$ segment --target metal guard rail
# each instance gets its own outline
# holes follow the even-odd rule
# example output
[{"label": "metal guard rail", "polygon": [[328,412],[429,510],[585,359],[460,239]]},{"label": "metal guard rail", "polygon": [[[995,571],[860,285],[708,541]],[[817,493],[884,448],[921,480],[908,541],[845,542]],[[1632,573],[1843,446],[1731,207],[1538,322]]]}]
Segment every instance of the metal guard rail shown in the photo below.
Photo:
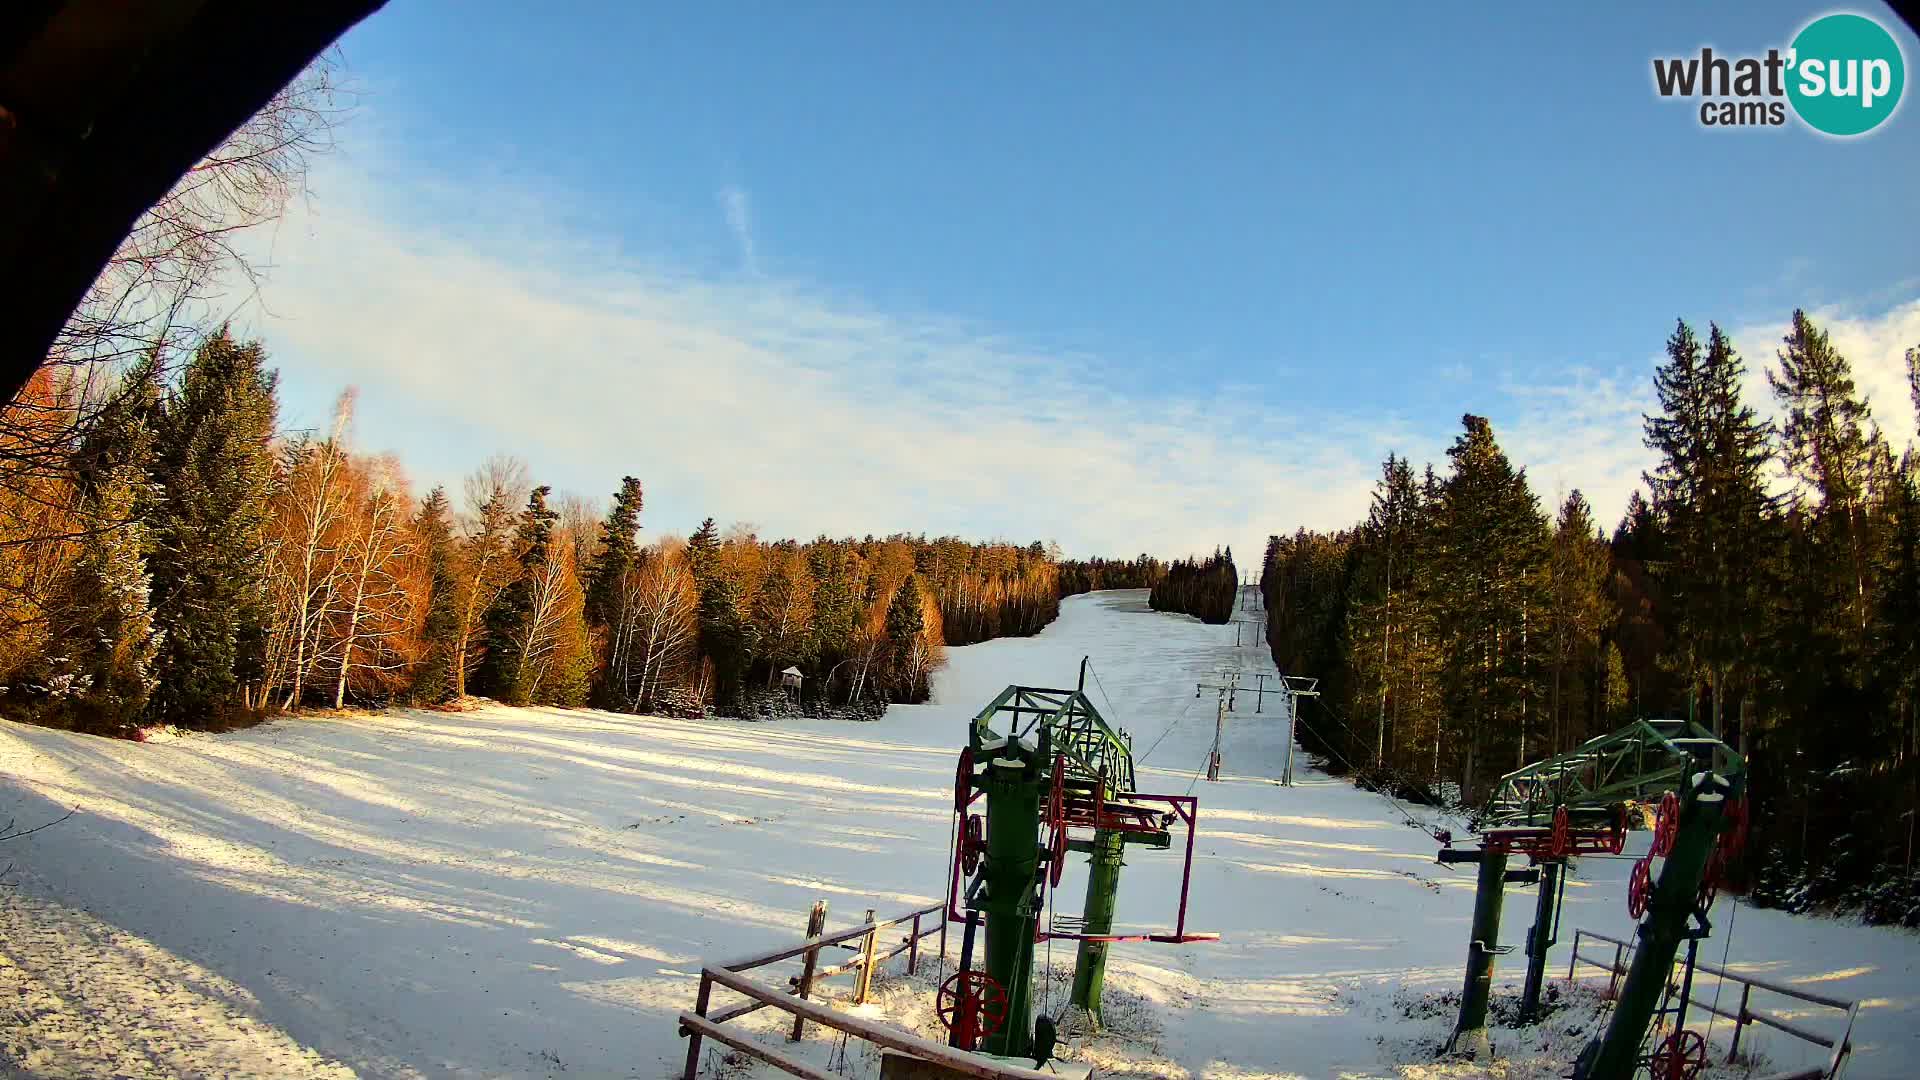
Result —
[{"label": "metal guard rail", "polygon": [[[1727,1059],[1730,1064],[1737,1056],[1742,1034],[1748,1024],[1758,1023],[1833,1052],[1826,1066],[1768,1076],[1762,1080],[1810,1080],[1837,1077],[1851,1052],[1851,1035],[1861,1004],[1727,971],[1706,961],[1696,961],[1695,968],[1742,986],[1738,1009],[1733,1013],[1689,995],[1688,1003],[1736,1024]],[[1567,976],[1569,983],[1574,979],[1577,966],[1582,963],[1609,971],[1609,998],[1616,992],[1619,979],[1627,974],[1629,956],[1635,945],[1620,939],[1576,927]],[[1812,1031],[1784,1018],[1750,1008],[1751,993],[1755,988],[1846,1013],[1844,1029],[1837,1038]],[[1579,947],[1584,938],[1615,945],[1615,954],[1610,960],[1582,954]]]},{"label": "metal guard rail", "polygon": [[[694,1008],[678,1015],[679,1034],[689,1039],[683,1080],[696,1080],[703,1038],[710,1038],[805,1080],[844,1080],[761,1042],[721,1027],[725,1022],[770,1006],[794,1016],[796,1033],[809,1020],[875,1044],[938,1063],[979,1080],[1059,1080],[1055,1074],[1000,1064],[806,999],[813,980],[854,970],[874,968],[904,951],[909,954],[908,973],[917,967],[919,940],[939,933],[944,953],[944,904],[934,904],[882,921],[869,922],[812,937],[801,944],[723,964],[703,966]],[[743,972],[798,957],[807,961],[801,977],[789,979],[785,990],[750,977]],[[854,958],[836,966],[815,970],[819,950],[857,939],[863,942]],[[904,923],[912,926],[902,943],[884,954],[877,951],[878,932]],[[748,1002],[709,1014],[714,985],[747,997]],[[939,929],[922,929],[923,918],[936,917]]]}]

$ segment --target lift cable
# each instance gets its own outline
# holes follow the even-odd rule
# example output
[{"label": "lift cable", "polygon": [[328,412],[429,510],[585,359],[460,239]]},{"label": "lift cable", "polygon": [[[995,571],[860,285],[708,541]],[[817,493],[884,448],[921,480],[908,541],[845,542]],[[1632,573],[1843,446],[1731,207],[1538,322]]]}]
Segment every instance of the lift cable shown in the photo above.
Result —
[{"label": "lift cable", "polygon": [[1168,734],[1172,731],[1191,708],[1193,700],[1198,700],[1197,695],[1195,699],[1190,699],[1187,704],[1163,730],[1149,749],[1143,754],[1136,758],[1136,767],[1143,766],[1146,760],[1164,741]]},{"label": "lift cable", "polygon": [[1727,964],[1730,957],[1730,951],[1734,922],[1737,916],[1738,904],[1738,896],[1728,895],[1730,905],[1728,914],[1722,963],[1720,967],[1721,974],[1716,978],[1716,988],[1712,1005],[1709,1009],[1709,1018],[1706,1035],[1706,1039],[1710,1044],[1714,1023],[1717,1017],[1721,991],[1726,981],[1725,974],[1728,970]]},{"label": "lift cable", "polygon": [[[954,879],[956,868],[953,861],[958,857],[955,851],[956,838],[960,829],[965,828],[965,810],[956,810],[956,824],[948,830],[948,856],[947,871],[949,882]],[[936,985],[943,985],[946,977],[946,968],[947,958],[944,946],[946,936],[944,928],[941,933],[942,948],[937,967]],[[944,905],[940,916],[944,922],[950,919],[950,913]]]},{"label": "lift cable", "polygon": [[1093,676],[1095,683],[1107,705],[1110,712],[1116,724],[1120,724],[1120,718],[1118,710],[1104,686],[1099,676],[1097,668],[1088,660],[1088,670]]},{"label": "lift cable", "polygon": [[[1425,832],[1438,841],[1445,842],[1438,833],[1443,831],[1420,821],[1389,791],[1375,789],[1377,793],[1386,798],[1402,815],[1404,823]],[[1352,727],[1339,718],[1321,698],[1315,696],[1312,700],[1332,719],[1343,727],[1357,740],[1359,735]],[[1359,772],[1358,768],[1334,747],[1328,739],[1320,738],[1324,748],[1333,756],[1339,759],[1350,771]],[[1296,716],[1296,723],[1319,738],[1317,733]]]},{"label": "lift cable", "polygon": [[1190,781],[1186,794],[1191,795],[1200,777],[1206,770],[1213,758],[1213,748],[1209,747],[1206,757],[1195,771]]}]

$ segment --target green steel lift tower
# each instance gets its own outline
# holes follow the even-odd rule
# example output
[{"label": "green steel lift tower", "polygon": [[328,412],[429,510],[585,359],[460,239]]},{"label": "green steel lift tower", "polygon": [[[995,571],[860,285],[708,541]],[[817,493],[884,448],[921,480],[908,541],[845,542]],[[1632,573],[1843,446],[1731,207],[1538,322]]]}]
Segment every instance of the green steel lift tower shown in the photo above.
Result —
[{"label": "green steel lift tower", "polygon": [[[962,948],[962,969],[943,990],[941,1010],[956,1045],[1010,1057],[1037,1057],[1051,1039],[1051,1017],[1035,1035],[1032,984],[1035,945],[1056,938],[1078,940],[1076,975],[1070,1001],[1099,1020],[1107,949],[1119,941],[1185,942],[1217,939],[1217,934],[1187,933],[1185,923],[1197,798],[1136,793],[1130,737],[1112,728],[1084,693],[1084,660],[1080,689],[1009,686],[973,718],[959,761],[955,790],[957,832],[950,875],[948,918],[968,925]],[[1115,934],[1113,924],[1123,852],[1128,845],[1169,849],[1175,822],[1186,826],[1186,862],[1175,928],[1165,933]],[[1059,886],[1068,852],[1086,852],[1092,859],[1082,915],[1046,918],[1048,890]],[[970,971],[975,928],[984,921],[985,957],[979,972]]]},{"label": "green steel lift tower", "polygon": [[[1627,1080],[1639,1061],[1639,1049],[1665,986],[1680,941],[1709,931],[1699,899],[1711,895],[1705,888],[1729,801],[1744,790],[1745,764],[1741,756],[1696,723],[1684,720],[1637,720],[1616,731],[1502,777],[1480,818],[1478,848],[1441,850],[1440,862],[1476,862],[1479,873],[1460,1017],[1447,1049],[1456,1054],[1477,1055],[1489,1048],[1486,1027],[1495,957],[1505,951],[1498,943],[1505,884],[1517,880],[1539,881],[1535,920],[1525,942],[1528,965],[1521,1010],[1523,1023],[1537,1018],[1548,951],[1556,941],[1559,904],[1567,859],[1583,854],[1620,854],[1628,826],[1627,803],[1660,800],[1653,852],[1636,869],[1628,908],[1641,922],[1633,966],[1605,1036],[1582,1058],[1585,1080]],[[1527,856],[1537,869],[1508,871],[1508,858],[1515,854]],[[1665,859],[1655,886],[1651,861],[1655,856]]]}]

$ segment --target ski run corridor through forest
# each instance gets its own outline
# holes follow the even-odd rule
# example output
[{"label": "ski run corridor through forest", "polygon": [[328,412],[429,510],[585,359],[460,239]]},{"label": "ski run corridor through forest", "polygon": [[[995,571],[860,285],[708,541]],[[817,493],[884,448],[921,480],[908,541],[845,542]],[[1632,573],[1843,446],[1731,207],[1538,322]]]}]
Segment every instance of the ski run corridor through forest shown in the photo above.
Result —
[{"label": "ski run corridor through forest", "polygon": [[[831,928],[905,911],[944,896],[956,758],[969,718],[1009,683],[1072,687],[1082,655],[1092,656],[1089,697],[1134,738],[1142,790],[1201,797],[1189,929],[1220,932],[1219,943],[1114,945],[1108,981],[1108,1031],[1066,1040],[1061,1052],[1109,1077],[1554,1077],[1603,1022],[1594,967],[1569,992],[1564,981],[1575,927],[1629,938],[1624,860],[1578,859],[1548,977],[1561,1008],[1536,1029],[1493,1028],[1494,1065],[1437,1059],[1457,1007],[1474,893],[1473,869],[1436,866],[1434,841],[1388,800],[1300,764],[1297,787],[1279,787],[1286,731],[1274,699],[1258,714],[1249,694],[1228,717],[1222,782],[1200,779],[1214,730],[1214,697],[1193,691],[1223,668],[1272,673],[1264,645],[1234,646],[1234,628],[1149,611],[1142,591],[1073,596],[1041,635],[954,648],[927,705],[894,707],[879,722],[682,720],[542,708],[285,717],[235,734],[166,736],[142,745],[0,722],[0,818],[23,828],[77,813],[0,851],[14,866],[0,895],[0,1073],[52,1077],[677,1077],[686,1048],[673,1018],[692,1004],[700,966],[800,941],[811,903],[829,900]],[[1863,1003],[1848,1077],[1863,1080],[1920,1077],[1920,935],[1738,906],[1722,895],[1703,961]],[[1172,924],[1182,860],[1174,851],[1129,850],[1118,920],[1141,930]],[[893,961],[864,1012],[932,1037],[936,961],[909,978]],[[1757,1062],[1727,1067],[1725,1021],[1718,1023],[1710,1077],[1758,1076],[1824,1060],[1818,1049],[1756,1025],[1742,1036]],[[796,1054],[860,1078],[878,1075],[874,1049],[813,1026]],[[1057,1012],[1070,985],[1071,942],[1038,948],[1037,1004]],[[1518,943],[1532,919],[1533,889],[1514,886],[1507,898],[1502,943]],[[708,1044],[702,1077],[779,1074]],[[1525,961],[1519,950],[1499,960],[1495,1014],[1516,996]],[[733,1024],[779,1046],[786,1015],[769,1009]],[[1057,896],[1074,906],[1084,890],[1085,858],[1073,859]],[[1825,1028],[1835,1019],[1775,998],[1765,1007]],[[1738,998],[1703,975],[1695,996]],[[1305,700],[1304,724],[1340,722]],[[829,1000],[849,993],[845,978],[824,984]]]}]

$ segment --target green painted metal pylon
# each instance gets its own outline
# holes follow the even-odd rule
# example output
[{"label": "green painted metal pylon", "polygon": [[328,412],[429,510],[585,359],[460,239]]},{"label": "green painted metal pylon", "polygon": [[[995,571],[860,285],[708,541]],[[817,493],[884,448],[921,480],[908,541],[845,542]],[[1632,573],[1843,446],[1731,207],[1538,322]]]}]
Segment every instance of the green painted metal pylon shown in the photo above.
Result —
[{"label": "green painted metal pylon", "polygon": [[1548,859],[1540,863],[1541,874],[1536,901],[1535,921],[1528,934],[1527,943],[1528,964],[1519,1018],[1522,1025],[1538,1022],[1546,964],[1550,947],[1556,943],[1561,888],[1566,867],[1564,860]]},{"label": "green painted metal pylon", "polygon": [[1446,1046],[1446,1052],[1476,1058],[1485,1055],[1490,1049],[1486,1026],[1503,903],[1508,856],[1503,850],[1485,850],[1480,853],[1475,903],[1461,1011],[1456,1027]]},{"label": "green painted metal pylon", "polygon": [[[1083,932],[1091,936],[1106,935],[1112,932],[1120,871],[1123,864],[1125,834],[1110,830],[1097,830],[1091,845],[1089,875],[1084,908]],[[1096,1025],[1101,1023],[1105,968],[1110,942],[1082,939],[1077,949],[1075,976],[1070,999],[1072,1005],[1084,1009]]]},{"label": "green painted metal pylon", "polygon": [[[1504,868],[1509,854],[1525,854],[1542,868],[1535,923],[1528,936],[1528,969],[1522,1009],[1523,1021],[1537,1017],[1540,990],[1557,916],[1558,884],[1568,855],[1617,851],[1625,836],[1625,803],[1686,789],[1706,777],[1744,777],[1744,758],[1700,726],[1684,720],[1636,720],[1613,732],[1590,740],[1573,750],[1526,766],[1502,777],[1478,817],[1479,850],[1442,850],[1440,862],[1478,862],[1480,869],[1461,1013],[1447,1050],[1475,1057],[1487,1050],[1486,1023],[1497,942],[1504,887],[1511,876]],[[1662,884],[1691,875],[1684,887],[1689,907],[1678,912],[1672,933],[1679,935],[1718,826],[1698,853],[1698,866],[1662,872]],[[1650,1011],[1639,1018],[1633,1045],[1643,1036]],[[1675,944],[1666,946],[1666,966],[1671,967]],[[1622,1024],[1622,1013],[1616,1008],[1612,1024]]]},{"label": "green painted metal pylon", "polygon": [[983,883],[977,906],[986,916],[985,972],[1007,993],[1006,1015],[999,1029],[982,1041],[982,1050],[1007,1056],[1026,1056],[1031,1045],[1032,949],[1041,910],[1036,898],[1039,869],[1041,805],[1049,784],[1047,738],[1044,728],[1036,745],[1014,737],[988,752],[980,781],[987,803],[986,846]]},{"label": "green painted metal pylon", "polygon": [[1682,796],[1678,829],[1636,934],[1638,939],[1628,974],[1599,1049],[1576,1075],[1586,1080],[1630,1080],[1639,1065],[1640,1048],[1671,973],[1680,942],[1690,937],[1687,924],[1695,911],[1705,870],[1723,825],[1727,800],[1737,794],[1744,778],[1739,774],[1729,778],[1707,770],[1692,775]]}]

